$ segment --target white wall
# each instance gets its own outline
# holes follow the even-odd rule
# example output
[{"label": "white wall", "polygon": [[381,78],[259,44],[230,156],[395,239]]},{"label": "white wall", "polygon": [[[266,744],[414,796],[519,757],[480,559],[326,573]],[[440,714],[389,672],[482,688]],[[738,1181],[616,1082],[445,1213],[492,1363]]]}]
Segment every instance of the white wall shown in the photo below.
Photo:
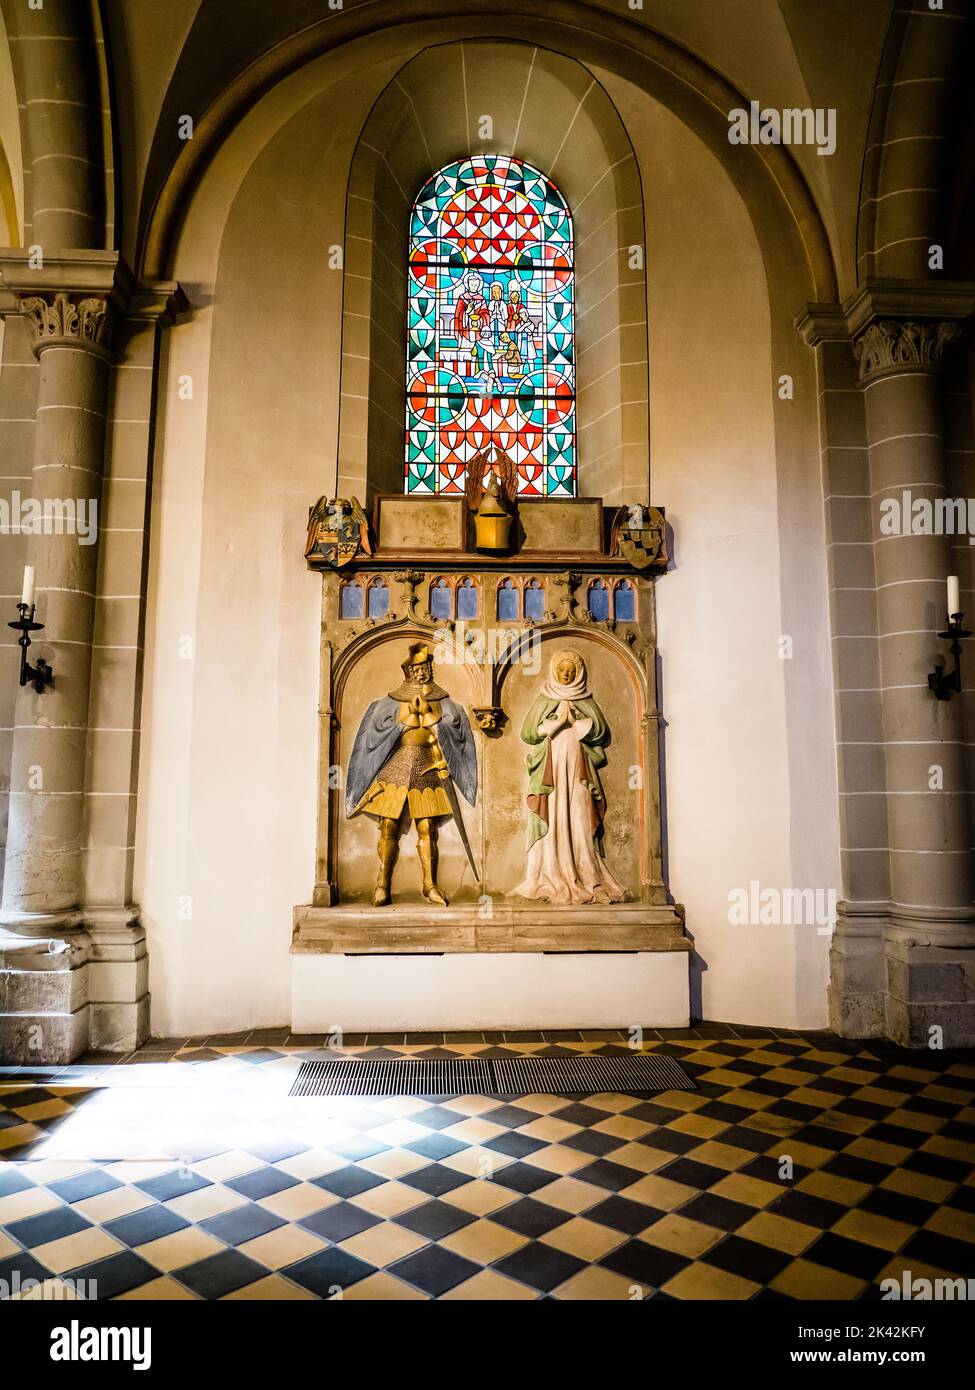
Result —
[{"label": "white wall", "polygon": [[[319,585],[302,561],[306,507],[330,486],[334,468],[341,275],[327,270],[325,248],[343,238],[345,176],[357,126],[388,73],[376,70],[312,101],[313,76],[262,104],[239,128],[203,181],[181,240],[176,272],[202,310],[171,334],[156,461],[137,886],[149,935],[154,1034],[197,1034],[287,1021],[292,906],[310,899],[314,868]],[[648,211],[653,499],[666,507],[675,531],[677,566],[657,585],[666,740],[669,877],[704,962],[703,994],[706,1016],[782,1026],[821,1024],[825,1018],[825,939],[807,940],[810,929],[731,927],[727,894],[733,887],[793,885],[792,826],[802,788],[790,784],[786,720],[800,718],[818,739],[831,719],[828,685],[816,687],[807,707],[790,709],[779,650],[782,598],[768,294],[756,235],[728,178],[700,142],[646,97],[605,78],[638,147]],[[835,814],[812,820],[813,860],[835,862]],[[808,564],[824,575],[821,505],[810,521]],[[178,400],[178,378],[193,375],[193,401]]]}]

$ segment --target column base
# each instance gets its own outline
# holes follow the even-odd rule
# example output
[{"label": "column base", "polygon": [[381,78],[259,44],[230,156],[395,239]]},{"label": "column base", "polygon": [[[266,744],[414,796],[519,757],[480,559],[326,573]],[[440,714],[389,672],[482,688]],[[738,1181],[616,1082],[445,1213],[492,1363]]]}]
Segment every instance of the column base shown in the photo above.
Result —
[{"label": "column base", "polygon": [[853,1038],[885,1038],[909,1048],[958,1048],[975,1046],[975,910],[912,908],[896,905],[843,903],[839,907],[830,960],[830,1026],[841,1036]]},{"label": "column base", "polygon": [[[149,1033],[148,962],[144,930],[138,922],[138,909],[91,908],[58,915],[69,919],[73,927],[59,935],[39,935],[39,914],[18,914],[18,927],[30,929],[30,936],[0,927],[0,1065],[47,1065],[68,1063],[87,1050],[130,1052],[140,1045]],[[45,914],[49,922],[56,914]]]}]

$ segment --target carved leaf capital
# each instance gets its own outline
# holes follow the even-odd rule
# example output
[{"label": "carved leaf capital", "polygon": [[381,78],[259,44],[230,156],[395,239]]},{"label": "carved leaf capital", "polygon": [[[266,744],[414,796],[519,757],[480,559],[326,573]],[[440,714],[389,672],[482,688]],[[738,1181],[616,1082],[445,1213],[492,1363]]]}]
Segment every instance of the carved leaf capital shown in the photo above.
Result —
[{"label": "carved leaf capital", "polygon": [[872,323],[854,340],[853,349],[858,365],[860,381],[865,381],[882,374],[902,370],[939,367],[946,347],[960,335],[959,323],[950,320],[926,321],[883,319]]},{"label": "carved leaf capital", "polygon": [[50,345],[70,346],[87,349],[107,357],[110,351],[111,340],[116,324],[115,311],[108,295],[74,297],[63,291],[50,294],[18,296],[20,311],[30,321],[33,332],[33,347],[35,354]]}]

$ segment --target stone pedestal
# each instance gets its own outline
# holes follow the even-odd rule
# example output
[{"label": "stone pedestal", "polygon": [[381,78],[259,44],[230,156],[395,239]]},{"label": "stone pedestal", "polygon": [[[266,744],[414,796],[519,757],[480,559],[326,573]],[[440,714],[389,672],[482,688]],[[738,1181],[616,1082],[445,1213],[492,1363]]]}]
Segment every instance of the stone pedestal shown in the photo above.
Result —
[{"label": "stone pedestal", "polygon": [[431,910],[420,906],[296,908],[292,956],[292,1028],[297,1032],[323,1032],[337,1026],[349,1032],[396,1029],[409,1031],[482,1029],[682,1027],[688,1025],[690,943],[676,909],[638,904],[574,909],[571,914],[544,904],[494,907],[489,918],[476,906]]}]

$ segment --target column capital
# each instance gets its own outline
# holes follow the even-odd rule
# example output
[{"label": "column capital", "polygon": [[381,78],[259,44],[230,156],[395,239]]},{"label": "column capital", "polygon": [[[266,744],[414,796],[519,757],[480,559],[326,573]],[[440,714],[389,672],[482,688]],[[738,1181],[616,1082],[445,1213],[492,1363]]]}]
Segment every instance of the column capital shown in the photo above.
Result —
[{"label": "column capital", "polygon": [[16,296],[19,311],[31,322],[33,338],[32,347],[36,356],[49,347],[67,347],[86,350],[108,361],[112,361],[111,342],[117,315],[109,294],[74,296],[61,291]]},{"label": "column capital", "polygon": [[32,322],[35,355],[53,345],[86,349],[110,360],[114,330],[124,318],[168,325],[187,312],[189,305],[181,286],[175,281],[136,281],[127,264],[116,252],[85,251],[46,258],[41,266],[33,265],[30,253],[20,248],[0,252],[0,316],[23,314]]},{"label": "column capital", "polygon": [[960,282],[869,279],[841,304],[809,304],[794,322],[807,345],[815,347],[825,342],[848,342],[856,358],[861,382],[889,373],[908,370],[938,370],[945,347],[959,336],[962,323],[975,313],[975,282]]},{"label": "column capital", "polygon": [[940,320],[888,319],[873,321],[855,337],[852,344],[860,381],[867,382],[899,371],[936,370],[940,367],[945,347],[960,336],[961,326],[957,320]]}]

